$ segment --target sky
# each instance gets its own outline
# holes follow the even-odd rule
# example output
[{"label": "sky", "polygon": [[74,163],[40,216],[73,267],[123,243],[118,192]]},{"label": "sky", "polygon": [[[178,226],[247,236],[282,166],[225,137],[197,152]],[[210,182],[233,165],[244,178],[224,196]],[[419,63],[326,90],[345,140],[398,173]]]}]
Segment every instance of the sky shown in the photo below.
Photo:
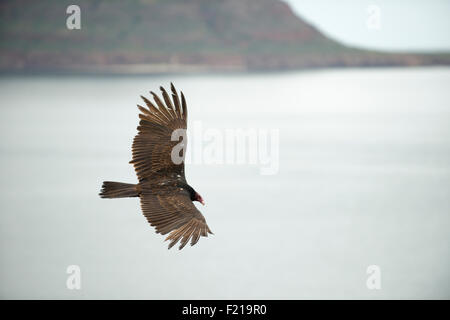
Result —
[{"label": "sky", "polygon": [[285,0],[293,9],[300,16],[329,36],[339,41],[349,45],[366,48],[380,49],[392,51],[450,51],[450,0],[337,0]]}]

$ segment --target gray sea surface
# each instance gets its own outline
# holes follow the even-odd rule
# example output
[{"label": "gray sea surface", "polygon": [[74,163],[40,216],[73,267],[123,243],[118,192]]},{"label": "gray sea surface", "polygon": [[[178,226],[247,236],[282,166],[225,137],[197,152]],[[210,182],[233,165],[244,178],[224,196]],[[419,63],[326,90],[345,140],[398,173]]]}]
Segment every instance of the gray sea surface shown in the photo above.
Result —
[{"label": "gray sea surface", "polygon": [[[330,70],[281,73],[154,76],[0,76],[0,297],[4,299],[385,299],[450,299],[450,68],[435,68]],[[131,159],[131,144],[137,128],[139,95],[150,96],[149,91],[172,82],[186,94],[189,111],[189,128],[198,121],[204,130],[212,129],[222,133],[229,129],[279,130],[277,172],[272,175],[261,175],[261,164],[214,164],[195,162],[185,165],[188,182],[206,199],[206,207],[199,206],[214,234],[192,247],[167,249],[167,242],[148,225],[137,198],[106,200],[97,196],[103,180],[137,182],[133,167],[127,162]],[[81,271],[81,290],[69,290],[66,285],[69,265],[78,265]],[[377,265],[381,273],[381,289],[371,290],[367,286],[367,267]]]}]

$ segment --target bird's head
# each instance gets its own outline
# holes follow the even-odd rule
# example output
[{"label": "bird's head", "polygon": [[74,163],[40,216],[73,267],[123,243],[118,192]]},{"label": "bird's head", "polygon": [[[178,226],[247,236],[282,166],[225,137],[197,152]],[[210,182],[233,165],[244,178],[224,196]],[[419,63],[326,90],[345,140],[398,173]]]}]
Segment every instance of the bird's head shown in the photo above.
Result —
[{"label": "bird's head", "polygon": [[204,200],[200,194],[196,192],[194,197],[194,201],[198,201],[199,202],[203,205],[205,205],[205,201]]}]

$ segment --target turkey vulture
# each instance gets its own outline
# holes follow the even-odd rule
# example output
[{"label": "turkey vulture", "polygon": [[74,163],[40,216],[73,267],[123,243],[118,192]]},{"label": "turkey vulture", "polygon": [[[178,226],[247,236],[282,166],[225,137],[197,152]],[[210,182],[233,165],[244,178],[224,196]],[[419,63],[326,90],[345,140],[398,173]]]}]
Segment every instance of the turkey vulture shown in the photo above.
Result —
[{"label": "turkey vulture", "polygon": [[[141,96],[148,108],[138,105],[140,122],[137,128],[138,132],[133,141],[132,148],[132,160],[139,182],[134,184],[107,181],[103,182],[100,197],[105,198],[139,197],[143,213],[150,224],[155,227],[157,233],[165,234],[170,233],[165,240],[170,240],[169,249],[180,240],[180,250],[190,241],[191,246],[197,243],[201,235],[207,237],[211,231],[206,223],[205,218],[192,202],[197,200],[204,205],[204,200],[186,181],[184,169],[184,161],[186,145],[186,136],[184,135],[182,140],[172,138],[172,133],[176,130],[187,130],[187,108],[185,98],[181,91],[181,103],[175,88],[171,82],[172,101],[164,88],[160,87],[162,93],[163,101],[154,92],[150,92],[154,98],[155,104]],[[183,147],[178,151],[181,161],[173,161],[172,153],[176,145]]]}]

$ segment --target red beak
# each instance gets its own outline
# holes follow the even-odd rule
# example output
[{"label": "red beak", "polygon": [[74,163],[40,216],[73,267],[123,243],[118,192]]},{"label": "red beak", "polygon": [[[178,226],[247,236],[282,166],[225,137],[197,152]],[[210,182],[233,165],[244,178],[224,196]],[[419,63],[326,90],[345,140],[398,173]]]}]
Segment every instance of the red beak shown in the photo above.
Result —
[{"label": "red beak", "polygon": [[200,194],[196,193],[195,196],[195,201],[197,201],[201,203],[203,205],[205,205],[205,203],[203,199]]}]

